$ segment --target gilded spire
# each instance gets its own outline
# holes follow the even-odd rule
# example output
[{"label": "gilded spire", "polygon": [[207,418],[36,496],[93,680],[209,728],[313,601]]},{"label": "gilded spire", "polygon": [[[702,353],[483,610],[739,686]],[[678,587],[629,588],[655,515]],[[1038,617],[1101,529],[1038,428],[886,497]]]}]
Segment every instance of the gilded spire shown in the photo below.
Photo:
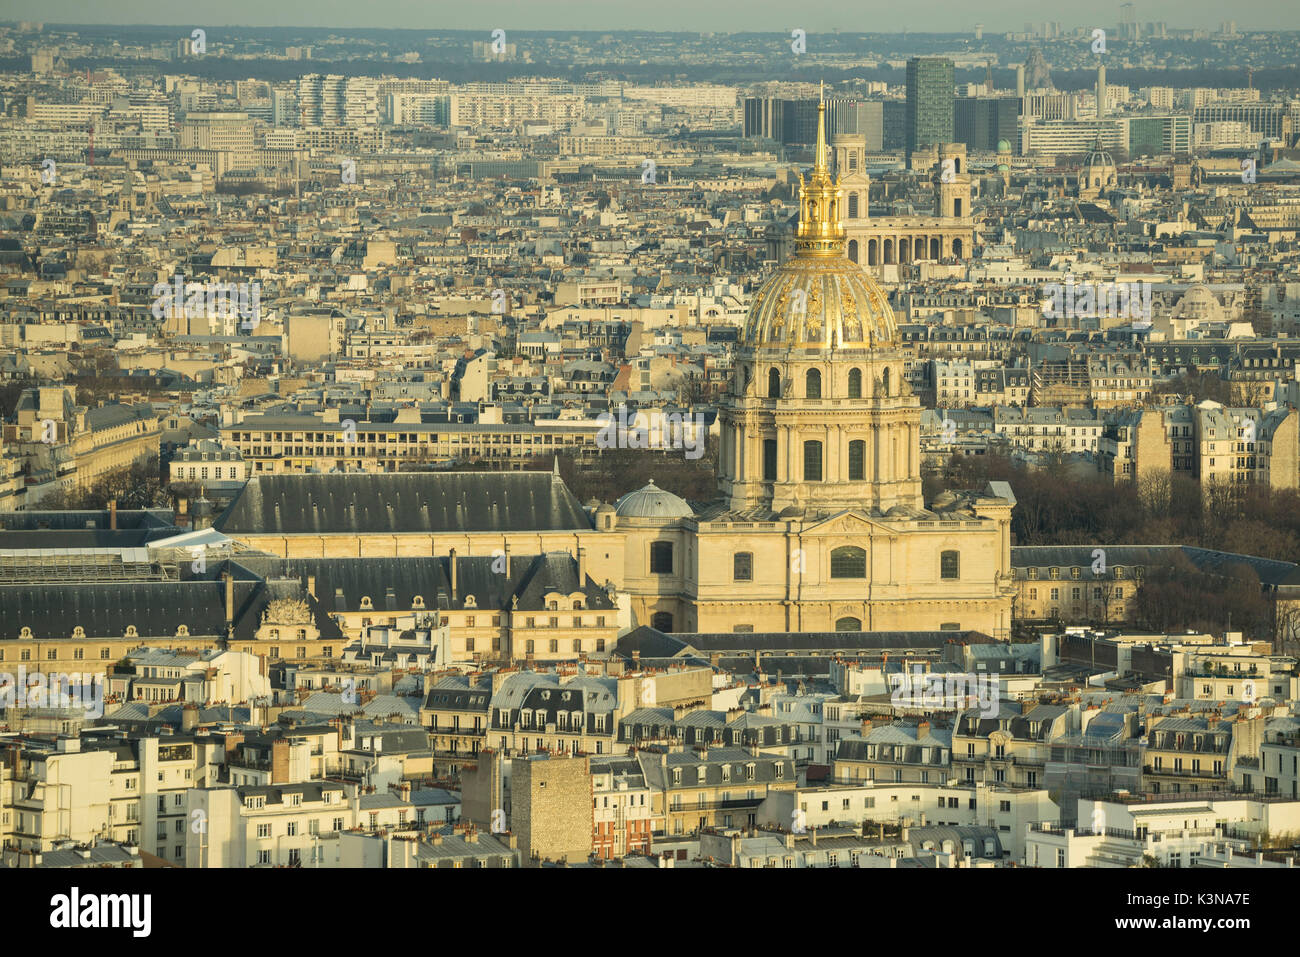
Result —
[{"label": "gilded spire", "polygon": [[807,181],[800,175],[800,214],[796,234],[796,247],[800,255],[843,255],[842,246],[846,235],[842,217],[842,192],[837,181],[832,181],[829,170],[825,125],[824,84],[819,95],[817,135],[813,169]]}]

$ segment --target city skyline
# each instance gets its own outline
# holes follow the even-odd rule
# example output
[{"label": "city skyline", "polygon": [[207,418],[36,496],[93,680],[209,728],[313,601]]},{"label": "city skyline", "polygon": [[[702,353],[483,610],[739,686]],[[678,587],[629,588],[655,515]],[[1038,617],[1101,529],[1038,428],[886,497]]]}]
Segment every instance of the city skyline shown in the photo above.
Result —
[{"label": "city skyline", "polygon": [[[1017,32],[1027,23],[1058,20],[1068,30],[1114,25],[1121,20],[1121,3],[1097,9],[1091,18],[1081,17],[1071,5],[1049,8],[1034,2],[1000,0],[976,5],[954,4],[949,0],[917,0],[901,16],[897,5],[874,0],[866,5],[854,0],[828,0],[797,12],[779,0],[721,0],[704,8],[684,0],[668,0],[652,5],[576,0],[519,5],[509,0],[483,0],[467,9],[464,5],[380,0],[360,5],[348,0],[292,0],[276,5],[274,14],[251,0],[234,0],[193,17],[191,6],[160,0],[114,0],[115,17],[110,21],[87,20],[84,7],[75,0],[11,0],[0,13],[11,19],[71,24],[96,23],[211,26],[357,28],[429,30],[444,29],[491,31],[496,28],[543,31],[566,30],[649,30],[686,33],[735,32],[736,19],[743,15],[746,30],[787,34],[793,29],[856,32],[969,33],[981,24],[987,32]],[[1294,7],[1283,0],[1274,0],[1231,8],[1212,0],[1145,0],[1134,5],[1138,22],[1165,21],[1181,29],[1216,30],[1224,20],[1235,20],[1241,30],[1300,30]]]}]

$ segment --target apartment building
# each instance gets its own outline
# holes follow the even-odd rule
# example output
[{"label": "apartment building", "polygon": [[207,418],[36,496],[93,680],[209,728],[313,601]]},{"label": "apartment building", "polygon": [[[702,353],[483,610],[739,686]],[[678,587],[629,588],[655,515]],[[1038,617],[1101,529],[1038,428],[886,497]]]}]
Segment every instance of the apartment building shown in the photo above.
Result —
[{"label": "apartment building", "polygon": [[338,864],[338,834],[357,825],[361,800],[354,794],[350,800],[342,784],[310,780],[299,784],[194,788],[185,793],[184,811],[186,822],[194,821],[198,827],[186,827],[185,834],[177,837],[184,842],[184,863],[186,867],[220,868],[284,867],[291,866],[329,866]]},{"label": "apartment building", "polygon": [[1280,727],[1266,732],[1259,748],[1258,771],[1259,779],[1251,782],[1260,794],[1288,797],[1293,800],[1300,798],[1300,737],[1293,728]]},{"label": "apartment building", "polygon": [[1246,722],[1243,715],[1236,721],[1225,720],[1214,713],[1202,716],[1153,716],[1148,719],[1150,727],[1143,752],[1143,789],[1153,794],[1225,790],[1230,790],[1234,752],[1234,725]]},{"label": "apartment building", "polygon": [[55,386],[24,390],[16,405],[16,425],[4,425],[5,458],[21,460],[27,477],[24,503],[28,508],[49,493],[88,487],[106,474],[145,461],[156,461],[160,452],[161,418],[150,406],[113,403],[90,409],[75,405],[75,390],[71,387]]},{"label": "apartment building", "polygon": [[591,852],[596,858],[608,860],[625,857],[630,854],[650,854],[652,850],[652,835],[655,829],[653,796],[639,763],[633,758],[592,759],[590,765],[593,805],[592,840]]},{"label": "apartment building", "polygon": [[23,739],[11,745],[4,755],[0,836],[6,846],[33,851],[49,850],[57,841],[89,842],[101,836],[124,844],[138,844],[170,863],[181,864],[190,821],[186,801],[187,791],[214,782],[225,751],[221,740],[190,735],[147,736],[134,739],[85,733],[80,737],[61,737],[54,740]]},{"label": "apartment building", "polygon": [[722,748],[700,748],[690,751],[638,751],[636,756],[646,783],[653,795],[653,818],[658,826],[655,835],[678,836],[713,827],[726,828],[752,826],[756,823],[758,809],[771,792],[796,789],[798,783],[793,760],[766,755],[756,749]]},{"label": "apartment building", "polygon": [[1183,475],[1204,483],[1260,484],[1279,489],[1296,488],[1300,480],[1300,413],[1290,407],[1273,409],[1229,408],[1207,399],[1194,406],[1183,405],[1123,412],[1106,425],[1098,446],[1097,471],[1117,480],[1132,481],[1153,473]]},{"label": "apartment building", "polygon": [[850,825],[864,831],[867,825],[912,826],[993,827],[1008,859],[1022,860],[1025,828],[1029,823],[1059,820],[1060,810],[1045,790],[1006,787],[988,783],[904,784],[876,781],[853,785],[813,786],[773,793],[764,803],[757,818],[759,826],[775,826],[785,830],[821,828]]},{"label": "apartment building", "polygon": [[1027,829],[1024,864],[1032,867],[1055,868],[1080,867],[1139,867],[1149,860],[1157,867],[1178,868],[1198,866],[1199,857],[1211,855],[1215,844],[1221,857],[1227,846],[1237,853],[1245,851],[1263,834],[1293,833],[1300,829],[1300,803],[1289,799],[1212,794],[1192,801],[1153,796],[1103,800],[1079,799],[1077,828],[1048,824],[1033,824]]},{"label": "apartment building", "polygon": [[341,418],[336,408],[320,414],[249,416],[241,422],[221,428],[222,446],[236,450],[252,475],[339,471],[398,472],[403,463],[410,465],[459,460],[487,460],[503,468],[524,469],[530,459],[549,458],[560,452],[595,451],[601,425],[594,422],[550,422],[497,425],[470,423],[423,423],[417,410],[401,410],[393,423]]},{"label": "apartment building", "polygon": [[863,720],[860,735],[841,740],[832,765],[832,780],[839,784],[851,784],[867,781],[906,783],[942,783],[951,776],[952,729],[937,727],[924,720],[916,724],[894,723],[879,725],[874,720]]},{"label": "apartment building", "polygon": [[952,766],[954,777],[969,783],[983,782],[1032,789],[1044,787],[1046,762],[1050,756],[1050,742],[1070,731],[1073,717],[1068,707],[1052,704],[1024,704],[1017,702],[1001,702],[998,715],[989,717],[980,711],[964,711],[957,718],[952,735]]}]

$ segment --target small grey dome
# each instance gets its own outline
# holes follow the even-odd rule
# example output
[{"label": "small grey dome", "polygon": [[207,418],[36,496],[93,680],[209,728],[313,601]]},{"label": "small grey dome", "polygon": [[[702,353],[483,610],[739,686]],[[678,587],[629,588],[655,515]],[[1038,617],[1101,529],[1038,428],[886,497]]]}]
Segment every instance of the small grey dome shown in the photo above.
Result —
[{"label": "small grey dome", "polygon": [[686,517],[691,517],[694,513],[685,500],[670,492],[659,488],[651,480],[645,487],[622,496],[615,504],[615,511],[619,517],[668,519]]}]

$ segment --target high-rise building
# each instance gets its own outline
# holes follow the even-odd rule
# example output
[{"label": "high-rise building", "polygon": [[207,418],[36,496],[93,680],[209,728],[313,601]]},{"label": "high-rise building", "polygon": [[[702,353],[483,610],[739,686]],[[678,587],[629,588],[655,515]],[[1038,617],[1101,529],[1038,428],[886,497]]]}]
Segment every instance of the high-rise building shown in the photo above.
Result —
[{"label": "high-rise building", "polygon": [[[747,138],[766,138],[784,144],[811,144],[815,142],[818,118],[819,100],[797,100],[751,97],[743,101],[743,135]],[[858,133],[862,114],[871,115],[870,105],[852,99],[833,99],[826,102],[830,130],[835,132]]]},{"label": "high-rise building", "polygon": [[882,150],[888,151],[905,149],[906,140],[906,103],[898,100],[888,100],[883,102],[882,119]]},{"label": "high-rise building", "polygon": [[980,97],[959,99],[954,104],[954,141],[965,144],[970,150],[995,151],[999,141],[1016,142],[1019,110],[1019,100],[1013,97]]},{"label": "high-rise building", "polygon": [[905,149],[909,155],[919,147],[952,142],[954,137],[954,65],[951,60],[942,58],[913,58],[907,62],[906,78]]}]

